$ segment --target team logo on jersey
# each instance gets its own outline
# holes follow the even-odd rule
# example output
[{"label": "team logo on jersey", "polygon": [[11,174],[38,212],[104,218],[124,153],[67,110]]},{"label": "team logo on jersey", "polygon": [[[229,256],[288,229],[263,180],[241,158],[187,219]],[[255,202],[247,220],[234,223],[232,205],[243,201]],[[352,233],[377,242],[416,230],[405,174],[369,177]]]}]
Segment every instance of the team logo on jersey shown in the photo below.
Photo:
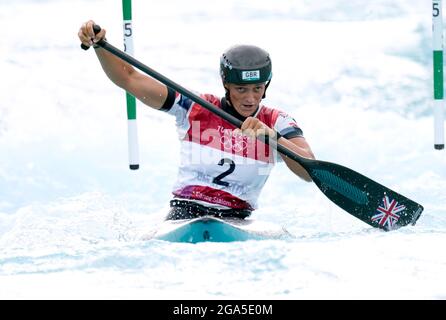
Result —
[{"label": "team logo on jersey", "polygon": [[223,145],[225,149],[232,149],[234,152],[239,153],[246,149],[248,144],[247,139],[246,137],[240,137],[224,135],[222,136],[221,136],[220,140]]},{"label": "team logo on jersey", "polygon": [[237,154],[243,154],[247,150],[250,143],[252,144],[254,140],[248,136],[243,135],[240,133],[236,133],[231,129],[226,129],[220,126],[219,125],[218,129],[221,133],[220,140],[221,145],[223,146],[225,150],[231,150]]}]

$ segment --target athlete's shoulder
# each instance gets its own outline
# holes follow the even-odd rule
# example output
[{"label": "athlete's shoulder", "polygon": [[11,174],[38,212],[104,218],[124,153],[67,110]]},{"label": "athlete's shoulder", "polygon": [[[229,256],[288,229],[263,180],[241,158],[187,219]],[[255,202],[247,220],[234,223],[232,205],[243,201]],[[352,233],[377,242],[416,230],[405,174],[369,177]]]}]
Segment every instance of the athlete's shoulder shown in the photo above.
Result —
[{"label": "athlete's shoulder", "polygon": [[[194,102],[190,111],[188,117],[190,121],[200,121],[202,124],[207,123],[221,123],[221,118],[206,108],[203,107],[199,104]],[[219,97],[212,94],[200,94],[201,98],[206,101],[218,108],[221,108],[221,101]]]},{"label": "athlete's shoulder", "polygon": [[[212,112],[198,104],[199,103],[193,103],[193,107],[192,114],[196,116],[200,114],[200,115],[208,117],[213,116],[215,116]],[[204,100],[219,108],[221,108],[221,100],[219,97],[212,94],[200,94],[200,97]]]},{"label": "athlete's shoulder", "polygon": [[[191,98],[176,91],[168,87],[168,96],[164,104],[160,110],[163,111],[168,112],[172,111],[173,113],[178,108],[185,110],[186,112],[193,106],[200,106],[195,102]],[[219,97],[212,94],[201,94],[197,92],[193,93],[212,104],[216,106],[221,107],[221,103]],[[175,105],[177,108],[173,108]]]},{"label": "athlete's shoulder", "polygon": [[205,100],[216,106],[221,107],[221,98],[215,95],[206,93],[207,94],[201,94],[200,96]]},{"label": "athlete's shoulder", "polygon": [[270,126],[274,126],[274,125],[279,117],[286,118],[290,117],[287,113],[283,111],[276,108],[273,108],[262,105],[259,110],[258,116],[259,120]]},{"label": "athlete's shoulder", "polygon": [[275,108],[271,108],[263,106],[259,111],[259,115],[258,116],[259,120],[278,131],[282,136],[288,139],[298,137],[303,137],[303,133],[301,128],[296,122],[294,118],[287,113],[281,110]]}]

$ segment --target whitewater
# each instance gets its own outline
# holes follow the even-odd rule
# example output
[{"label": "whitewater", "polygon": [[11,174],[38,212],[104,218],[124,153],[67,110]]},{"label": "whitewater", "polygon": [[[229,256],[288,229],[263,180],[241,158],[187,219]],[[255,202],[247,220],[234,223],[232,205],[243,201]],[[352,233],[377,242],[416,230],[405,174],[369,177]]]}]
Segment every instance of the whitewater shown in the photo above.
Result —
[{"label": "whitewater", "polygon": [[160,225],[166,215],[179,161],[179,145],[173,117],[138,103],[137,110],[140,153],[140,170],[128,170],[125,93],[106,78],[92,50],[80,50],[77,33],[82,23],[92,19],[106,29],[109,43],[123,48],[121,1],[0,0],[0,68],[1,72],[0,107],[0,299],[446,299],[446,152],[433,149],[431,2],[415,0],[334,1],[207,1],[203,0],[133,1],[133,22],[135,58],[191,90],[218,95],[224,94],[219,75],[219,57],[224,50],[235,44],[245,43],[259,45],[269,51],[273,62],[273,77],[264,105],[281,108],[295,118],[318,159],[345,165],[423,205],[425,209],[416,225],[389,232],[374,229],[331,203],[315,185],[304,182],[292,174],[283,163],[276,165],[261,195],[253,219],[282,225],[293,235],[292,239],[227,243],[179,244],[142,239]]}]

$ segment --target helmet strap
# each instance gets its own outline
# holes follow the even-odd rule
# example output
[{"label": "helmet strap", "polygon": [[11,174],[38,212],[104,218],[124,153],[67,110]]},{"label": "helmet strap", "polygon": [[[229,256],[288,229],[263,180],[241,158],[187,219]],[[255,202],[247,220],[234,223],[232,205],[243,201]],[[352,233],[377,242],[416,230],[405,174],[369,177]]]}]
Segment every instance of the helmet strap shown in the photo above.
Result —
[{"label": "helmet strap", "polygon": [[226,87],[224,82],[223,84],[225,91],[225,95],[226,101],[230,103],[232,106],[232,103],[230,99],[230,94],[228,89]]},{"label": "helmet strap", "polygon": [[270,79],[266,84],[265,86],[265,90],[263,95],[262,98],[263,100],[266,96],[266,91],[271,81]]}]

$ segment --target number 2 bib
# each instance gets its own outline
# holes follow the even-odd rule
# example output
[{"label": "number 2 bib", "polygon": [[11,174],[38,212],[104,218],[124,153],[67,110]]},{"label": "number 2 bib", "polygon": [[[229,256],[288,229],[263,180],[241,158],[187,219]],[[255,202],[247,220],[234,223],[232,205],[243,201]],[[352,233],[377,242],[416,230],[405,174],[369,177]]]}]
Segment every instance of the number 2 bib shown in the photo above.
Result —
[{"label": "number 2 bib", "polygon": [[[171,106],[163,107],[164,111],[176,116],[176,122],[181,144],[181,162],[178,174],[178,178],[173,191],[174,197],[208,203],[214,206],[253,210],[257,207],[257,199],[277,159],[277,152],[264,143],[257,139],[233,133],[236,127],[187,98],[175,92],[175,100]],[[292,134],[293,137],[301,135],[301,131],[293,119],[284,113],[261,105],[254,116],[258,119],[284,136]],[[210,95],[201,95],[201,97],[218,107],[222,107],[220,98]]]}]

